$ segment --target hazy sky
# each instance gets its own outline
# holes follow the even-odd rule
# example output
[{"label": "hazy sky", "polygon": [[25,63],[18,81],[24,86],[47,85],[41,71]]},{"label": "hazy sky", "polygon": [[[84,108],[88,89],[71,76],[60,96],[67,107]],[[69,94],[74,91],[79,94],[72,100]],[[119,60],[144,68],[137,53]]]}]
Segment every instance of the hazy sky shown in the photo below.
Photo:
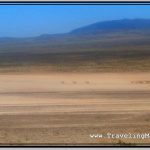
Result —
[{"label": "hazy sky", "polygon": [[76,28],[93,23],[105,20],[112,20],[126,18],[150,18],[150,5],[145,5],[141,6],[135,5],[115,5],[117,6],[111,5],[93,5],[95,6],[89,5],[53,5],[19,5],[17,6],[11,5],[5,6],[7,5],[0,5],[0,37],[28,37],[35,36],[43,34],[47,34],[62,33],[68,32]]}]

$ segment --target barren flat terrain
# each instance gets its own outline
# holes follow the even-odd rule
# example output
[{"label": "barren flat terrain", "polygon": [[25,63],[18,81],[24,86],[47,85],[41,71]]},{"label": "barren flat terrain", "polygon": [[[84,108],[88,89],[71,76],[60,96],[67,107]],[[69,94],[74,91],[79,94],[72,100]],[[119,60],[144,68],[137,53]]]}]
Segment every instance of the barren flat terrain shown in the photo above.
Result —
[{"label": "barren flat terrain", "polygon": [[26,74],[10,74],[1,74],[0,77],[0,144],[33,144],[72,145],[105,144],[145,144],[150,142],[150,139],[126,139],[98,138],[91,138],[90,134],[107,134],[108,132],[116,134],[139,134],[150,133],[150,73],[54,73],[36,74],[32,73]]}]

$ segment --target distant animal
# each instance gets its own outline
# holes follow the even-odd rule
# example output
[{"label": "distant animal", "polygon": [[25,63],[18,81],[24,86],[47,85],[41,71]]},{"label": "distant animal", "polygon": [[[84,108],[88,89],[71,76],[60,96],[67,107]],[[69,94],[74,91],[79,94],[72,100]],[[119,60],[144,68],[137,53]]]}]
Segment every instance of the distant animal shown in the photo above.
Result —
[{"label": "distant animal", "polygon": [[65,84],[65,82],[63,81],[61,81],[61,84]]},{"label": "distant animal", "polygon": [[73,81],[73,84],[77,84],[77,82],[75,81]]},{"label": "distant animal", "polygon": [[85,81],[86,85],[87,84],[91,83],[89,81]]}]

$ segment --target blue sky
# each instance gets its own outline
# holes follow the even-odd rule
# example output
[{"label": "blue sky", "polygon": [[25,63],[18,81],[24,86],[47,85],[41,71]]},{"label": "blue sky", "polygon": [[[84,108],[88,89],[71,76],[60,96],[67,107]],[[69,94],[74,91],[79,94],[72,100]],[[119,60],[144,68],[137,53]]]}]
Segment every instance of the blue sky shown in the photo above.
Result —
[{"label": "blue sky", "polygon": [[28,37],[37,36],[43,34],[48,34],[63,33],[71,31],[73,29],[86,25],[101,21],[110,20],[122,19],[127,18],[131,19],[136,18],[150,18],[150,5],[145,5],[141,6],[135,5],[79,5],[43,5],[15,5],[17,6],[11,5],[0,5],[0,37]]}]

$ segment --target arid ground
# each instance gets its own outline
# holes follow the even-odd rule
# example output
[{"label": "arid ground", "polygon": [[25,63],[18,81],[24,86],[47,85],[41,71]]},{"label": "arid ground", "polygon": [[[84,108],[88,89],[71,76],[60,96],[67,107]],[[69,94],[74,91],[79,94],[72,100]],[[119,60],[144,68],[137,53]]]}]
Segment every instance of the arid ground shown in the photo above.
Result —
[{"label": "arid ground", "polygon": [[135,139],[97,138],[91,138],[91,134],[102,134],[104,135],[108,133],[121,134],[141,134],[150,133],[150,73],[54,73],[36,74],[32,73],[24,74],[1,74],[0,77],[0,143],[3,145],[16,144],[31,145],[29,144],[60,145],[99,145],[111,144],[126,145],[133,144],[133,145],[150,143],[150,139]]}]

